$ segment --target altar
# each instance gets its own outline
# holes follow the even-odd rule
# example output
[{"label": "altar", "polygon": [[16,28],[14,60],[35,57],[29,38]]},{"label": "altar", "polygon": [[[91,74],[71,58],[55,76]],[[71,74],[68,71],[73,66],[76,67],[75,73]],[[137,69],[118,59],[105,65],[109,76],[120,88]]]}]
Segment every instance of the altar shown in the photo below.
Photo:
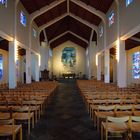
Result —
[{"label": "altar", "polygon": [[74,73],[63,73],[62,76],[64,78],[73,78],[73,80],[76,76],[76,74]]}]

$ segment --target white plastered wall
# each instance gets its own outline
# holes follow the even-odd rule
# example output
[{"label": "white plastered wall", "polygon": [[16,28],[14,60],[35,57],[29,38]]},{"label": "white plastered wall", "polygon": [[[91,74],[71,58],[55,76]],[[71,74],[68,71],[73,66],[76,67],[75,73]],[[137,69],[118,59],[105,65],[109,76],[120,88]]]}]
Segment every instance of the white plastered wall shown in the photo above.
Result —
[{"label": "white plastered wall", "polygon": [[125,0],[120,0],[120,26],[121,36],[123,36],[128,33],[128,32],[132,30],[138,26],[140,26],[140,13],[139,15],[140,11],[139,13],[140,9],[140,1],[138,0],[133,0],[133,2],[127,7],[126,8]]},{"label": "white plastered wall", "polygon": [[0,4],[0,31],[1,31],[10,36],[13,37],[14,31],[14,6],[15,0],[8,0],[7,3],[8,1],[7,6],[7,8]]},{"label": "white plastered wall", "polygon": [[[16,31],[17,29],[16,39],[23,44],[28,47],[29,47],[29,15],[21,3],[20,1],[17,6],[17,26]],[[26,17],[26,26],[23,26],[20,21],[20,15],[21,11],[23,11]]]},{"label": "white plastered wall", "polygon": [[[115,2],[113,2],[113,3],[108,11],[106,15],[107,23],[107,31],[106,29],[107,33],[107,46],[105,47],[108,47],[109,46],[117,40],[117,6]],[[112,10],[113,10],[115,15],[114,16],[115,20],[114,18],[114,22],[109,28],[109,19],[108,21],[109,15]]]},{"label": "white plastered wall", "polygon": [[[38,42],[39,38],[38,40],[38,35],[39,31],[38,33],[38,28],[36,24],[34,23],[36,22],[33,22],[31,30],[31,48],[37,52],[39,52],[39,48],[40,50],[39,46],[40,47]],[[36,31],[37,35],[35,38],[33,35],[33,27]]]}]

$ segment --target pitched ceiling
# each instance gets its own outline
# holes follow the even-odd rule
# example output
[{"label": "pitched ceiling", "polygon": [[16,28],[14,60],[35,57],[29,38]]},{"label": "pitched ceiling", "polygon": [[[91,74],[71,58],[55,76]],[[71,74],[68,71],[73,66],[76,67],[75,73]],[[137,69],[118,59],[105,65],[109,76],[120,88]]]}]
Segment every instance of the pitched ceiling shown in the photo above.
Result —
[{"label": "pitched ceiling", "polygon": [[54,1],[55,0],[21,0],[22,3],[28,12],[30,14],[34,12],[35,12],[35,11],[40,9],[46,5],[48,5]]},{"label": "pitched ceiling", "polygon": [[35,19],[35,21],[38,26],[38,27],[43,25],[44,24],[45,24],[50,21],[60,16],[66,12],[67,12],[67,2],[66,1],[62,3],[58,6],[57,6],[50,10],[39,16]]},{"label": "pitched ceiling", "polygon": [[54,41],[49,45],[53,48],[54,48],[63,43],[66,41],[70,40],[71,41],[75,43],[84,48],[88,47],[87,46],[87,43],[86,43],[73,35],[70,33],[68,33],[58,39]]},{"label": "pitched ceiling", "polygon": [[[87,26],[81,23],[69,16],[68,16],[66,17],[52,25],[46,28],[46,33],[48,37],[48,39],[49,41],[55,37],[61,34],[66,31],[71,31],[79,35],[87,40],[90,38],[91,30],[92,29]],[[84,32],[85,34],[82,33]]]},{"label": "pitched ceiling", "polygon": [[97,10],[102,11],[104,13],[106,13],[110,7],[113,2],[113,0],[80,0],[83,2],[87,4],[87,5],[91,5],[93,7]]},{"label": "pitched ceiling", "polygon": [[[42,25],[49,23],[55,19],[67,13],[71,13],[75,16],[75,18],[69,16],[69,14],[68,14],[61,19],[51,24],[45,29],[48,40],[49,41],[51,41],[51,44],[50,44],[52,48],[55,47],[61,43],[65,41],[70,40],[85,48],[86,47],[88,46],[86,42],[81,38],[83,38],[88,41],[90,40],[91,28],[87,25],[84,24],[80,21],[82,20],[91,25],[97,26],[100,24],[101,20],[99,17],[85,9],[84,7],[81,7],[71,0],[64,0],[66,1],[62,2],[58,5],[49,10],[48,10],[39,16],[34,19],[36,20],[34,20],[38,27],[42,27]],[[55,0],[21,0],[22,3],[28,12],[30,14],[31,14],[38,10],[39,11],[40,9],[53,3]],[[78,0],[84,4],[91,6],[95,9],[100,11],[101,12],[106,13],[113,2],[113,0]],[[41,32],[40,36],[40,40],[44,40],[44,36],[42,32]],[[95,32],[94,33],[93,40],[97,41],[97,36]],[[75,34],[64,34],[66,32],[66,31],[70,31],[71,32]],[[81,19],[79,21],[76,17],[77,17]],[[54,39],[55,38],[59,36],[61,36],[61,37]],[[80,38],[76,37],[78,36],[82,37]],[[59,1],[57,0],[56,0],[57,3]],[[73,35],[76,34],[77,36]],[[65,35],[63,36],[61,34]]]}]

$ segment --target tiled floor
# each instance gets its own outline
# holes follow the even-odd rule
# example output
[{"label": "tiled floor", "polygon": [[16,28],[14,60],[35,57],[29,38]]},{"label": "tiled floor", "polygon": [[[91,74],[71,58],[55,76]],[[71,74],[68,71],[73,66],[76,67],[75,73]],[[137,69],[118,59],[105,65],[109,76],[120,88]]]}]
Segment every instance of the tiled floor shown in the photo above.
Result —
[{"label": "tiled floor", "polygon": [[[96,130],[93,128],[93,124],[89,117],[82,99],[81,97],[78,93],[78,91],[76,87],[76,83],[73,81],[67,80],[69,81],[61,82],[58,91],[55,95],[50,101],[43,115],[36,125],[34,129],[33,128],[31,134],[28,138],[28,140],[100,140],[100,134],[98,134]],[[22,139],[27,140],[27,138]]]},{"label": "tiled floor", "polygon": [[36,125],[34,129],[33,129],[29,138],[29,140],[94,140],[99,140],[98,133],[94,130],[93,125],[88,115],[81,97],[78,93],[75,82],[68,81],[64,83],[60,83],[59,90],[51,100],[46,109],[46,110],[40,120]]}]

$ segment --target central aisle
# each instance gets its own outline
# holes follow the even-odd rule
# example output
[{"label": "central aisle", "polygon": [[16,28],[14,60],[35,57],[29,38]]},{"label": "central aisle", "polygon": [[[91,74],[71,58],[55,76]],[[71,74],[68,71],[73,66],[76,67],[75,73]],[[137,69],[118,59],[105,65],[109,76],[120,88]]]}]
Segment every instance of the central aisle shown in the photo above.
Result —
[{"label": "central aisle", "polygon": [[59,88],[58,91],[50,101],[43,116],[42,116],[40,120],[32,131],[32,132],[29,139],[32,140],[94,140],[99,140],[99,138],[96,131],[94,130],[92,121],[90,119],[82,99],[78,92],[75,81],[67,81],[59,84]]}]

